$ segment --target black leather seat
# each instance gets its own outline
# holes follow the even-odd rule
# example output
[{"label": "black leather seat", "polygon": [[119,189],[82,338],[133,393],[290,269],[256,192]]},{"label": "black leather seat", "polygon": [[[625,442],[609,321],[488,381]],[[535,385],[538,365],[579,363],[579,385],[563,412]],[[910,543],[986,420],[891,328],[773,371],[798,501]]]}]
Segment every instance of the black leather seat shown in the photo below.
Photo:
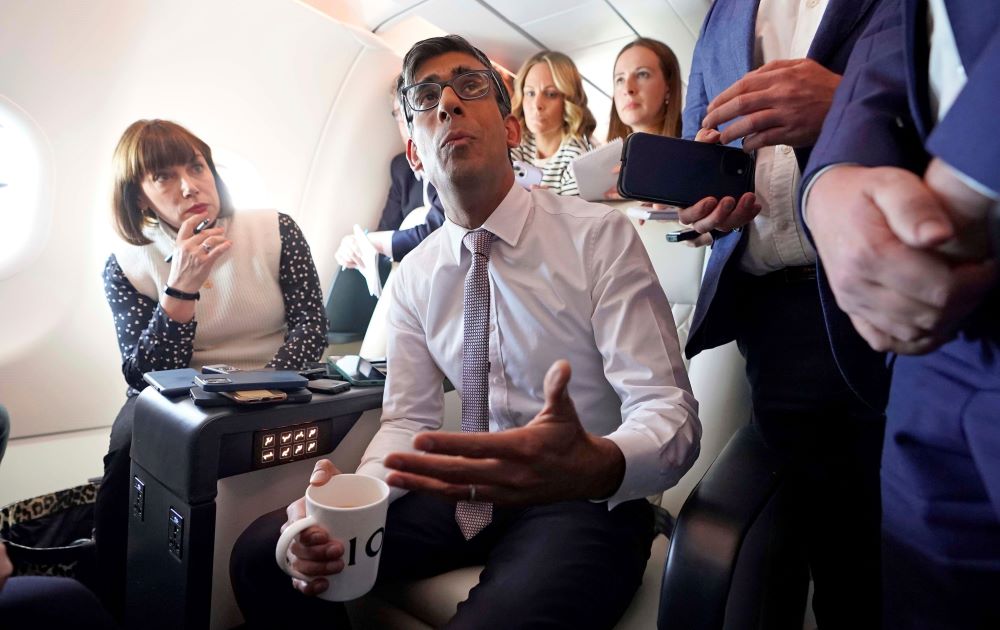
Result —
[{"label": "black leather seat", "polygon": [[793,508],[785,491],[787,480],[785,464],[765,443],[755,425],[748,425],[737,431],[687,499],[677,519],[664,570],[658,619],[658,629],[710,630],[744,628],[767,629],[802,628],[809,579],[801,546],[788,520]]}]

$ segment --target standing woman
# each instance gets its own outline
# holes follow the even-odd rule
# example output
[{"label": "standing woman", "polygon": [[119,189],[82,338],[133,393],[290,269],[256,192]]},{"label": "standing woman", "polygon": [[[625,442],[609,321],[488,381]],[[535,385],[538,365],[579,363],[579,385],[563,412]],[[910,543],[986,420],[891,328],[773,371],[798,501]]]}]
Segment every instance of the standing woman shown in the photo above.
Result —
[{"label": "standing woman", "polygon": [[654,39],[639,38],[627,44],[619,53],[614,64],[614,94],[607,138],[609,142],[619,138],[623,139],[632,132],[642,132],[671,137],[680,137],[682,129],[681,115],[683,107],[679,66],[674,52],[665,44]]},{"label": "standing woman", "polygon": [[[104,602],[114,614],[121,615],[124,598],[131,441],[135,398],[145,386],[144,372],[225,363],[241,369],[261,368],[300,369],[308,362],[319,360],[326,346],[326,321],[321,288],[310,250],[297,224],[288,216],[272,210],[234,212],[226,189],[218,174],[208,145],[175,122],[142,119],[129,126],[120,139],[114,154],[113,218],[120,239],[103,272],[106,297],[111,309],[122,358],[122,372],[128,386],[127,399],[114,423],[95,511],[96,539]],[[196,234],[196,226],[209,226]]]},{"label": "standing woman", "polygon": [[566,54],[550,51],[542,51],[532,56],[522,65],[515,78],[512,111],[521,125],[522,139],[520,146],[511,150],[512,158],[530,163],[542,169],[543,175],[541,185],[560,195],[575,195],[580,194],[570,164],[576,158],[592,149],[591,135],[596,127],[596,120],[588,108],[581,77],[573,61]]}]

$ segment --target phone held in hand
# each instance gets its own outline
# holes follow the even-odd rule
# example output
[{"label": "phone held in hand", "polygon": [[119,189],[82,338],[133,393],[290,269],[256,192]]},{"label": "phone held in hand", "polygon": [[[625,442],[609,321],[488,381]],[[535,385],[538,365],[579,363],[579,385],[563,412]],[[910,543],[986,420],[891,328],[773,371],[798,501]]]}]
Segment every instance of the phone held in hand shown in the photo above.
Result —
[{"label": "phone held in hand", "polygon": [[718,199],[728,196],[736,199],[754,189],[754,159],[738,148],[636,132],[628,136],[623,147],[621,168],[618,181],[618,191],[623,197],[686,208],[706,197],[712,196]]},{"label": "phone held in hand", "polygon": [[684,229],[686,230],[681,230],[669,232],[666,235],[667,242],[675,243],[697,239],[702,234],[693,229]]},{"label": "phone held in hand", "polygon": [[543,177],[543,171],[539,168],[529,163],[515,159],[512,163],[516,181],[523,187],[530,190],[534,186],[540,185]]},{"label": "phone held in hand", "polygon": [[376,368],[367,360],[357,355],[346,355],[336,360],[333,364],[334,370],[353,386],[382,386],[385,382],[385,374]]}]

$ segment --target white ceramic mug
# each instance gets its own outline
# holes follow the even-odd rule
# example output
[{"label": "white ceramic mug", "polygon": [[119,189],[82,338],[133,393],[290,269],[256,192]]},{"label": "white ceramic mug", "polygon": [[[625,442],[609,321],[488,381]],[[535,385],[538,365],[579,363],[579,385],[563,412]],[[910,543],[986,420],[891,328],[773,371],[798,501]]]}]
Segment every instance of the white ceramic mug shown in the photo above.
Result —
[{"label": "white ceramic mug", "polygon": [[340,573],[327,577],[330,586],[318,597],[331,601],[348,601],[362,596],[372,588],[376,580],[388,505],[389,487],[384,481],[370,476],[357,474],[337,474],[323,486],[309,486],[305,493],[307,516],[291,524],[281,535],[275,550],[276,562],[288,575],[307,580],[313,579],[294,570],[288,563],[288,548],[298,534],[310,526],[318,525],[327,531],[331,537],[341,541],[344,547],[344,568]]}]

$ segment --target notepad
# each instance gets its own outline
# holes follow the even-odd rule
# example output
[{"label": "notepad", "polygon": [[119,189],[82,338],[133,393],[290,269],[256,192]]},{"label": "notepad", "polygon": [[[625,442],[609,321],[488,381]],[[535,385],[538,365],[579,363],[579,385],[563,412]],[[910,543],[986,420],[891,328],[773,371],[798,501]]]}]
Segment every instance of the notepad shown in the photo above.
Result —
[{"label": "notepad", "polygon": [[609,189],[616,188],[618,175],[615,171],[615,167],[620,164],[621,159],[622,143],[621,139],[617,139],[604,146],[587,153],[575,159],[571,164],[581,198],[590,201],[601,201],[606,199],[606,193]]},{"label": "notepad", "polygon": [[358,268],[364,277],[369,291],[372,296],[377,297],[381,295],[382,286],[379,268],[379,253],[368,239],[364,231],[359,225],[355,224],[353,230],[354,235],[362,254],[362,263]]},{"label": "notepad", "polygon": [[652,208],[640,206],[628,207],[626,211],[627,216],[632,218],[644,220],[677,221],[679,220],[677,208],[672,206],[662,210],[656,210]]}]

